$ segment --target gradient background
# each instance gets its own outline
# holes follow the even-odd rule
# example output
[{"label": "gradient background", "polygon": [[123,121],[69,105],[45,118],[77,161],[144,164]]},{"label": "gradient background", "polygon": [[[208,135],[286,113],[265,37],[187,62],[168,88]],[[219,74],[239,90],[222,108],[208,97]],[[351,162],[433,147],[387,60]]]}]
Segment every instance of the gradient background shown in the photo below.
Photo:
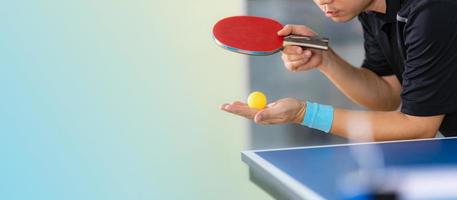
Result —
[{"label": "gradient background", "polygon": [[69,0],[65,1],[49,0],[31,1],[16,0],[1,2],[0,10],[0,199],[257,199],[268,199],[267,194],[248,181],[247,167],[240,161],[240,151],[246,147],[247,121],[218,111],[220,103],[247,98],[244,57],[218,49],[211,39],[211,27],[219,18],[242,13],[242,1],[189,0],[185,1],[97,0]]}]

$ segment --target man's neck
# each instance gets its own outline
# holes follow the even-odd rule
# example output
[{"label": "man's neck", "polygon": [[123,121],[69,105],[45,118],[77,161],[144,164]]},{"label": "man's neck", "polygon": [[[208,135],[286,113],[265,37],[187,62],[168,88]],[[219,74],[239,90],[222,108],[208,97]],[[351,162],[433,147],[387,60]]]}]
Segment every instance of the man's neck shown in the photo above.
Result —
[{"label": "man's neck", "polygon": [[372,0],[372,1],[367,7],[365,10],[366,11],[372,11],[376,12],[383,13],[385,14],[387,9],[386,0]]}]

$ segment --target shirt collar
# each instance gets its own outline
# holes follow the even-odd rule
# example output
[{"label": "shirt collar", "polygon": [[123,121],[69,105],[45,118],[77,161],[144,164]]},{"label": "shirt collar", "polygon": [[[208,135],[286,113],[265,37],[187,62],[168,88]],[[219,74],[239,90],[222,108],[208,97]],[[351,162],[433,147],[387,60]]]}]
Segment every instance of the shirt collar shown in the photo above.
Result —
[{"label": "shirt collar", "polygon": [[378,17],[383,20],[387,23],[396,22],[396,16],[399,11],[401,7],[402,0],[386,0],[386,13],[381,13],[375,12]]}]

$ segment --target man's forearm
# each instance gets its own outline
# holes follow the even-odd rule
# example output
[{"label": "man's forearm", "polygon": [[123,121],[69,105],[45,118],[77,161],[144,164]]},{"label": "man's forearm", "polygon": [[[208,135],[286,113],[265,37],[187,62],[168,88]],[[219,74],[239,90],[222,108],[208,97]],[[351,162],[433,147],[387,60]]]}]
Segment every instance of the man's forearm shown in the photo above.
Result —
[{"label": "man's forearm", "polygon": [[324,53],[326,63],[317,68],[328,78],[333,82],[333,84],[349,98],[356,103],[360,104],[372,110],[377,110],[388,111],[397,109],[400,103],[400,91],[394,88],[383,79],[369,70],[361,68],[357,68],[348,63],[331,50]]},{"label": "man's forearm", "polygon": [[422,117],[410,116],[397,111],[384,112],[382,111],[357,111],[341,109],[335,109],[334,114],[334,118],[331,130],[333,134],[357,140],[372,141],[409,139],[430,138],[435,136],[444,116],[442,115],[436,116]]}]

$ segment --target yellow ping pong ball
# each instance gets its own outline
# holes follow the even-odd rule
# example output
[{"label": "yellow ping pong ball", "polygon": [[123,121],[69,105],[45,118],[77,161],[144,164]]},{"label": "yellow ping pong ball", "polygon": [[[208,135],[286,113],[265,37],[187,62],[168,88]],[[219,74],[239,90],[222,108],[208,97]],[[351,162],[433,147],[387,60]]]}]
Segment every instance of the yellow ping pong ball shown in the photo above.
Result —
[{"label": "yellow ping pong ball", "polygon": [[265,107],[267,103],[267,100],[266,95],[259,91],[253,91],[248,97],[248,98],[247,102],[249,107],[252,108],[259,109],[259,110],[264,108]]}]

